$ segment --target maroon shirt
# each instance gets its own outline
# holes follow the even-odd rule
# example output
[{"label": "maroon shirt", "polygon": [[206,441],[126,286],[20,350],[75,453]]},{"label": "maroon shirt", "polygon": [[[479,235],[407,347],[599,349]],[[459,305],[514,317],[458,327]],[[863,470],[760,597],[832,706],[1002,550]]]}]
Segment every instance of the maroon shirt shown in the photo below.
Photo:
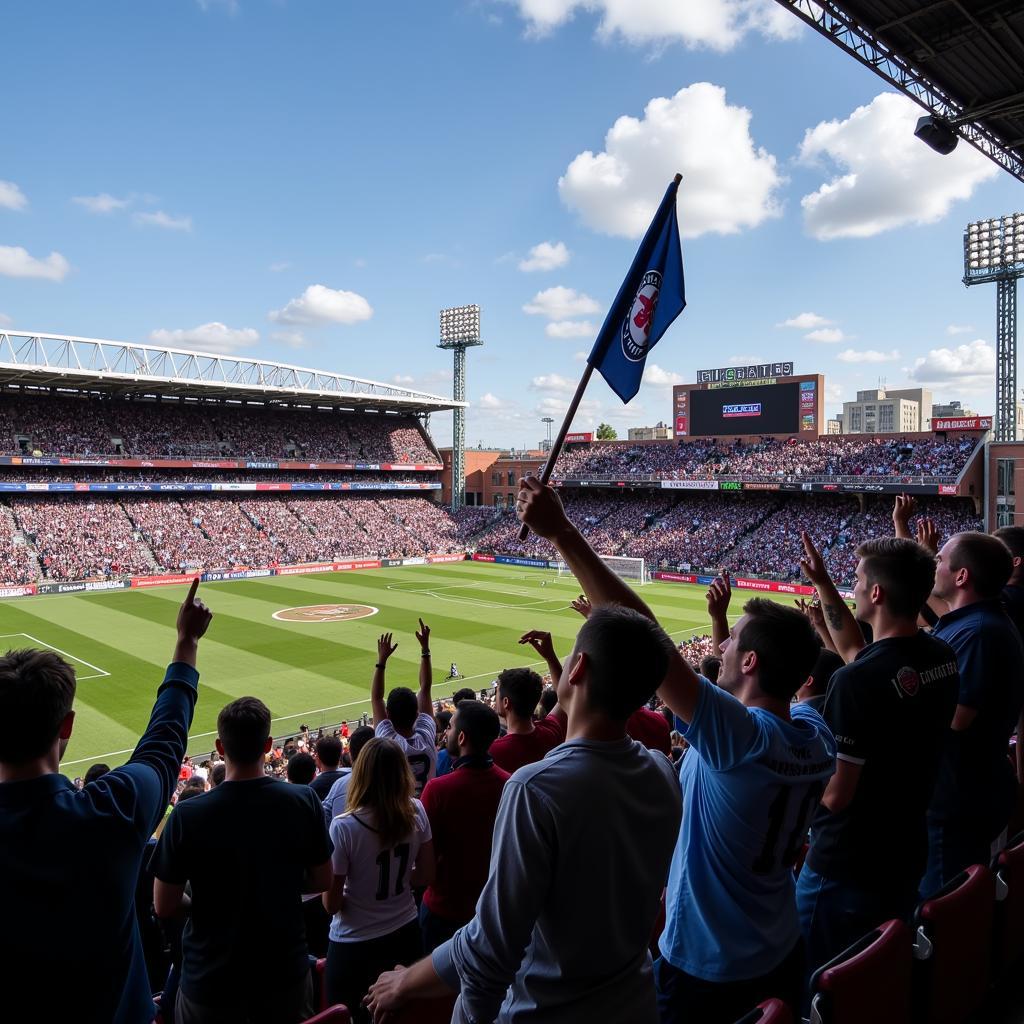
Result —
[{"label": "maroon shirt", "polygon": [[510,774],[522,767],[540,760],[551,750],[565,741],[566,735],[566,720],[563,714],[551,714],[535,723],[535,729],[529,734],[508,734],[492,742],[489,752],[496,764]]},{"label": "maroon shirt", "polygon": [[431,912],[448,921],[461,925],[473,918],[478,897],[488,877],[494,824],[503,788],[510,775],[492,763],[490,757],[469,757],[456,760],[453,772],[429,781],[420,797],[429,819],[437,863],[435,882],[425,890],[424,901]]},{"label": "maroon shirt", "polygon": [[633,713],[627,721],[626,730],[629,736],[649,749],[659,751],[671,757],[671,743],[669,726],[664,716],[643,706]]}]

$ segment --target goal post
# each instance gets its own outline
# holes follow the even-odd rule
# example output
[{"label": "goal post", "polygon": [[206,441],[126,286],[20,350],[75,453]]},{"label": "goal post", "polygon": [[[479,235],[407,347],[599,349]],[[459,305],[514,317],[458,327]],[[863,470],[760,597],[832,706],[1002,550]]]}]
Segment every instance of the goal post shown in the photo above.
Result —
[{"label": "goal post", "polygon": [[[650,581],[645,558],[607,555],[600,555],[601,560],[605,562],[613,572],[621,578],[634,585],[644,585]],[[574,575],[564,561],[559,560],[557,564],[557,572],[559,577],[570,577]]]}]

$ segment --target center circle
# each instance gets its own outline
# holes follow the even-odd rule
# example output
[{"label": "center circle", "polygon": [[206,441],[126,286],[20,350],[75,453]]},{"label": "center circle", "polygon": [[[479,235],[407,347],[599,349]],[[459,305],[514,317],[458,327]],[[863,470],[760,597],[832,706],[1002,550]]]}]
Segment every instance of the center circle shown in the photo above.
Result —
[{"label": "center circle", "polygon": [[379,608],[361,604],[319,604],[282,609],[273,613],[272,618],[282,621],[316,623],[345,621],[363,618],[378,614]]}]

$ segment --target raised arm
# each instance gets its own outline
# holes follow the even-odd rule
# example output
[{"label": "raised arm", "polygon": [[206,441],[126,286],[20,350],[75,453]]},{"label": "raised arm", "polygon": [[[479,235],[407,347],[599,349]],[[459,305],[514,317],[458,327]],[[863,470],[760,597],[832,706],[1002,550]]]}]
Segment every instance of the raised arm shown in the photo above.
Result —
[{"label": "raised arm", "polygon": [[419,675],[419,690],[417,695],[418,713],[433,716],[433,708],[431,696],[432,678],[432,671],[431,654],[429,646],[430,630],[420,617],[419,622],[420,629],[415,634],[421,646],[421,659]]},{"label": "raised arm", "polygon": [[909,521],[915,510],[915,501],[913,497],[905,494],[896,495],[892,516],[895,536],[902,539],[913,539],[909,527]]},{"label": "raised arm", "polygon": [[713,652],[716,657],[720,656],[722,645],[729,637],[728,610],[732,595],[730,578],[727,570],[722,570],[718,578],[713,581],[706,594],[709,615],[712,628],[712,640]]},{"label": "raised arm", "polygon": [[[582,587],[585,596],[593,606],[616,605],[631,608],[657,622],[655,616],[639,596],[601,560],[567,517],[557,492],[534,477],[521,479],[517,505],[518,517],[538,535],[550,541],[557,549]],[[701,687],[701,682],[680,653],[671,660],[665,678],[658,692],[662,699],[678,717],[687,722],[691,720],[696,709]]]},{"label": "raised arm", "polygon": [[863,634],[852,613],[840,595],[828,572],[823,559],[807,533],[802,532],[804,556],[800,563],[802,571],[817,591],[825,622],[838,654],[849,664],[865,645]]},{"label": "raised arm", "polygon": [[796,607],[811,623],[826,649],[834,653],[839,654],[824,619],[824,614],[820,603],[800,597],[795,602]]},{"label": "raised arm", "polygon": [[384,698],[384,684],[387,661],[397,648],[397,643],[392,643],[392,633],[388,632],[380,636],[377,643],[377,660],[371,686],[371,712],[373,716],[375,727],[388,718]]},{"label": "raised arm", "polygon": [[521,636],[519,644],[530,644],[546,663],[553,682],[557,687],[562,671],[562,665],[554,650],[551,632],[537,630],[531,630]]}]

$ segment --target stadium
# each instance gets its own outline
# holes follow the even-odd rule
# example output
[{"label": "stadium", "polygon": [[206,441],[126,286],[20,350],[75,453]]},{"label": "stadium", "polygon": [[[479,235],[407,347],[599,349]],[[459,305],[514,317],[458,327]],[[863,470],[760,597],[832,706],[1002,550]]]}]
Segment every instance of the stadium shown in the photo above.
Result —
[{"label": "stadium", "polygon": [[[84,1024],[1018,1024],[1024,1020],[1024,402],[1017,386],[1016,281],[1024,277],[1024,212],[974,219],[962,231],[962,285],[951,299],[948,269],[931,249],[952,206],[1024,181],[1024,9],[1012,0],[530,0],[426,12],[419,4],[390,17],[383,46],[377,10],[203,0],[123,27],[70,22],[70,31],[25,9],[36,38],[54,38],[52,79],[40,80],[11,136],[11,170],[0,177],[0,1019]],[[872,100],[835,76],[856,107],[847,118],[823,119],[830,55],[887,90]],[[76,159],[32,181],[20,154],[38,152],[36,121],[75,147]],[[95,72],[55,102],[66,47],[94,56]],[[782,161],[790,103],[812,126]],[[968,320],[996,292],[994,346]],[[452,371],[428,363],[410,340],[427,334]],[[557,209],[536,195],[559,160]],[[509,442],[540,422],[548,431],[535,449]],[[185,69],[170,87],[155,55]]]}]

